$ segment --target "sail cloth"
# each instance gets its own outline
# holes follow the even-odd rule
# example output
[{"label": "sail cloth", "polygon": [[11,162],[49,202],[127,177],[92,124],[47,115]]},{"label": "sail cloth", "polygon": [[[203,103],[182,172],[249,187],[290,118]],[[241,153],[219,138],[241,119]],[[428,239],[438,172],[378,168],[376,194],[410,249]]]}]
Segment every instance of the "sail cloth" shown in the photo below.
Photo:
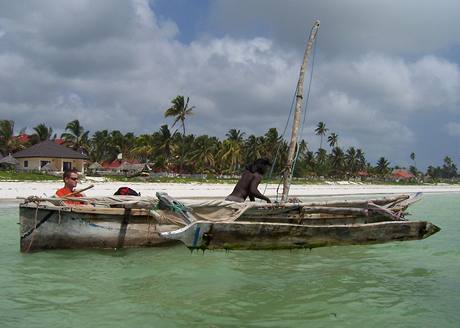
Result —
[{"label": "sail cloth", "polygon": [[213,200],[215,201],[210,201],[195,203],[190,203],[186,205],[191,209],[192,213],[197,219],[202,220],[216,222],[230,222],[236,220],[243,213],[255,203],[243,203],[227,201],[223,201]]}]

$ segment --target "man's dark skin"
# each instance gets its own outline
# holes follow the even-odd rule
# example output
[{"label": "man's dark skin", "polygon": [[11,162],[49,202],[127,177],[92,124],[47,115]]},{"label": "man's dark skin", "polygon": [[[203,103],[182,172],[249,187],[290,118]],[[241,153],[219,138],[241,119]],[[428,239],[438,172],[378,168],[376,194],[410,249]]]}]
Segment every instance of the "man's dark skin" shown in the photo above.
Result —
[{"label": "man's dark skin", "polygon": [[270,165],[269,161],[264,159],[258,159],[252,165],[248,167],[239,180],[235,187],[233,191],[225,200],[240,202],[244,202],[247,197],[249,197],[250,201],[254,201],[256,197],[257,198],[264,200],[268,203],[271,203],[270,199],[259,192],[258,187],[262,179],[262,175],[266,172],[267,166]]}]

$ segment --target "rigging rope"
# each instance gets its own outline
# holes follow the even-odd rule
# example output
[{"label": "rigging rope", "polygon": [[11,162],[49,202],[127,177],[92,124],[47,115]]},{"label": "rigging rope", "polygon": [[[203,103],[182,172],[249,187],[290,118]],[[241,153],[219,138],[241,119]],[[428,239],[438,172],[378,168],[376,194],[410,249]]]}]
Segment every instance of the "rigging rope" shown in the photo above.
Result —
[{"label": "rigging rope", "polygon": [[[296,96],[296,90],[292,98],[289,114],[282,135],[281,133],[281,138],[284,139],[289,123],[290,119],[292,115],[292,111],[294,103]],[[270,180],[272,176],[278,157],[279,153],[280,153],[281,145],[279,142],[276,151],[274,160],[273,160],[271,168],[269,173],[268,180]],[[268,182],[266,182],[265,187],[263,194],[265,194],[268,184]]]}]

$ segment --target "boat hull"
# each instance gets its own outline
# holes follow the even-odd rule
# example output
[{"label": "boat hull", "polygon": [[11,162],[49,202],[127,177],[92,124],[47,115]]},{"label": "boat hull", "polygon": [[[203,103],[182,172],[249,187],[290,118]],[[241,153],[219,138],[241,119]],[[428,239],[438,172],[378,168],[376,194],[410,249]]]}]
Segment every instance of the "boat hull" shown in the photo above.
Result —
[{"label": "boat hull", "polygon": [[181,227],[176,225],[160,224],[152,217],[148,215],[148,211],[131,211],[123,209],[106,209],[97,211],[93,209],[62,207],[61,208],[39,207],[32,205],[20,206],[20,251],[25,252],[47,249],[92,248],[114,248],[137,247],[146,247],[166,245],[175,242],[161,236],[160,232],[171,231]]},{"label": "boat hull", "polygon": [[355,245],[384,243],[393,241],[414,240],[426,238],[440,230],[437,226],[425,221],[391,221],[366,224],[332,225],[321,226],[272,223],[236,222],[227,223],[223,222],[213,223],[200,221],[176,231],[161,233],[165,237],[182,241],[189,249],[279,249],[310,248],[339,245]]},{"label": "boat hull", "polygon": [[46,249],[85,248],[114,248],[162,246],[180,241],[192,249],[265,249],[310,248],[324,246],[381,243],[400,240],[413,240],[425,238],[441,230],[433,224],[423,221],[406,221],[404,217],[407,206],[419,197],[400,196],[384,199],[357,201],[331,201],[319,203],[269,204],[218,202],[206,202],[192,205],[188,207],[163,194],[159,194],[159,204],[147,199],[90,199],[96,206],[77,206],[71,207],[54,204],[55,199],[43,200],[40,204],[35,198],[26,203],[20,205],[20,248],[22,252]]}]

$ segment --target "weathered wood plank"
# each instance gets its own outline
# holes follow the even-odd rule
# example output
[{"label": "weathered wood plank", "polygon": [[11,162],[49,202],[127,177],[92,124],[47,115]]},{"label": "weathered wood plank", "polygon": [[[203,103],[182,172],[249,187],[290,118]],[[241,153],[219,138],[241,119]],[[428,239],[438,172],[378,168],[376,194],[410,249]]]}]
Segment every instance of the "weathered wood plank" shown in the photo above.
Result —
[{"label": "weathered wood plank", "polygon": [[423,239],[439,231],[438,227],[428,222],[422,221],[395,221],[365,224],[315,226],[273,223],[246,222],[214,223],[201,221],[175,231],[162,233],[164,237],[182,241],[186,246],[192,249],[272,249],[309,248],[338,245],[353,245],[382,243],[394,241]]}]

